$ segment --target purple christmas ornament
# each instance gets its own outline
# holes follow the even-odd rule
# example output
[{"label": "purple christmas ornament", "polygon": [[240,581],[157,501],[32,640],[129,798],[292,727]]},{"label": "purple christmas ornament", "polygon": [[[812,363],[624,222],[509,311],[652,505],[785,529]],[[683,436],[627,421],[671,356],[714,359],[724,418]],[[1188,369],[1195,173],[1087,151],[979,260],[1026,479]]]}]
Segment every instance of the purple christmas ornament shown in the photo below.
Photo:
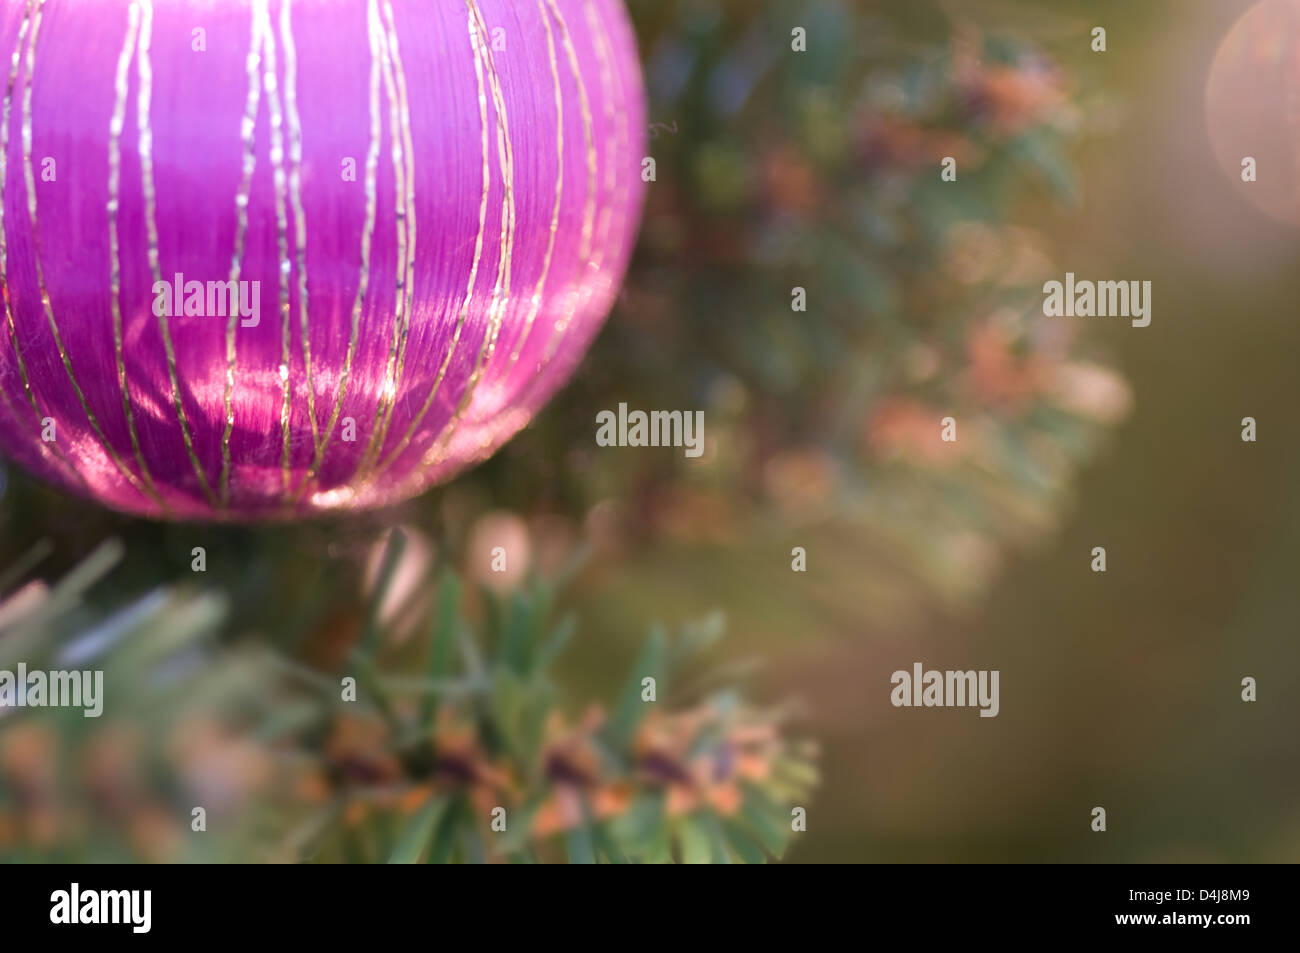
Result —
[{"label": "purple christmas ornament", "polygon": [[6,0],[0,32],[0,68],[7,72],[0,130],[0,259],[4,312],[0,340],[0,442],[5,454],[48,481],[119,509],[160,518],[243,519],[364,508],[402,500],[490,454],[527,422],[572,371],[611,307],[630,254],[643,196],[645,112],[635,41],[619,0],[44,0]]}]

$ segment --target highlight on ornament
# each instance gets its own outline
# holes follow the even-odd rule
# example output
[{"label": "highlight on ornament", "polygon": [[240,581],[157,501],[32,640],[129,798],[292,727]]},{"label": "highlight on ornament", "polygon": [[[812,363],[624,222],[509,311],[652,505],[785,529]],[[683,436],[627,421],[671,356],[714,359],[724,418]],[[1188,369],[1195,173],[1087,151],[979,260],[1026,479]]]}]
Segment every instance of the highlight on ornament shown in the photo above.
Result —
[{"label": "highlight on ornament", "polygon": [[0,450],[40,478],[120,510],[167,519],[255,519],[359,509],[400,501],[488,456],[522,427],[570,376],[610,309],[628,262],[643,200],[644,96],[635,40],[620,0],[238,0],[216,4],[194,0],[10,0],[0,20],[0,68],[8,71],[0,123],[0,273],[4,312],[0,343]]}]

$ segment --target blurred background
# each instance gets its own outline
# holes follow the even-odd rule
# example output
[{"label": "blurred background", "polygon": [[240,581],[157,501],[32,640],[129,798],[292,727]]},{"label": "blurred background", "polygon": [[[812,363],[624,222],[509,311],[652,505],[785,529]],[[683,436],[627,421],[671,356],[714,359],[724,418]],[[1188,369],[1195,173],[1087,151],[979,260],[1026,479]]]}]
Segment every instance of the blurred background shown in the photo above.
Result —
[{"label": "blurred background", "polygon": [[[427,795],[456,785],[459,824],[483,828],[504,760],[529,752],[513,781],[538,838],[587,825],[567,790],[633,841],[629,786],[668,793],[650,812],[671,829],[665,860],[694,857],[693,829],[671,821],[709,810],[728,824],[736,806],[713,789],[680,798],[648,767],[645,723],[620,769],[602,748],[565,760],[595,707],[619,713],[620,687],[665,630],[697,644],[714,688],[684,691],[679,712],[725,712],[742,695],[764,712],[724,732],[740,752],[757,729],[788,739],[753,767],[777,819],[805,806],[807,831],[760,840],[769,854],[795,861],[1295,861],[1300,858],[1300,651],[1297,647],[1300,460],[1296,227],[1245,198],[1237,169],[1215,158],[1249,133],[1206,113],[1211,66],[1246,0],[1119,2],[630,0],[646,73],[656,174],[626,289],[576,377],[527,429],[482,467],[403,506],[346,520],[260,528],[155,524],[128,519],[46,490],[12,467],[0,471],[0,669],[14,658],[96,658],[130,703],[94,722],[75,713],[5,712],[0,721],[0,857],[13,860],[372,860],[402,849],[408,834],[447,830],[452,814],[424,814]],[[479,632],[491,654],[560,618],[568,644],[547,677],[545,709],[511,708],[498,678],[467,716],[451,683],[409,684],[446,632]],[[1001,670],[1001,713],[891,707],[889,674],[918,661],[931,668]],[[1152,323],[1042,317],[1042,282],[1064,275],[1153,282]],[[595,446],[594,414],[618,406],[704,410],[706,453]],[[1213,91],[1244,103],[1293,94],[1284,61],[1300,38],[1287,27],[1271,49],[1229,48],[1261,83]],[[373,671],[397,700],[371,720],[338,715],[337,672]],[[477,860],[483,848],[469,833],[433,856]],[[432,761],[413,756],[403,729],[434,740]],[[212,838],[192,835],[191,805],[206,804]],[[498,544],[523,557],[493,574],[489,554]],[[1274,129],[1294,168],[1295,146],[1280,115]],[[941,418],[957,418],[958,442],[938,441]],[[1092,547],[1107,547],[1107,573],[1090,572]],[[1258,442],[1241,442],[1241,417],[1258,420]],[[1258,702],[1241,702],[1243,677],[1258,679]],[[1092,807],[1106,807],[1108,831],[1090,831]],[[946,156],[957,158],[957,182],[939,180]],[[808,52],[791,51],[793,28],[806,30]],[[513,718],[527,743],[497,737]],[[206,573],[192,572],[193,547],[206,549]],[[791,311],[793,288],[805,289],[807,311]],[[807,572],[792,572],[793,548],[806,551]],[[1106,28],[1106,52],[1092,50],[1094,26]]]}]

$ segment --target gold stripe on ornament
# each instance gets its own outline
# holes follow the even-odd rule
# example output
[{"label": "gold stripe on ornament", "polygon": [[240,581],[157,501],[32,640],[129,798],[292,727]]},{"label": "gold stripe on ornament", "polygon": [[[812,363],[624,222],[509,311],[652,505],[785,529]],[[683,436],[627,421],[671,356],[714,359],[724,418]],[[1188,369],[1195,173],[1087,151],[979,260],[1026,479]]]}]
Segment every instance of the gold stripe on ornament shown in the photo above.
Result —
[{"label": "gold stripe on ornament", "polygon": [[[626,114],[614,108],[615,78],[611,65],[611,53],[604,20],[598,16],[589,0],[584,0],[584,10],[588,31],[592,38],[600,73],[604,115],[607,125],[613,125],[617,132],[617,142],[611,147],[615,155],[624,155],[628,138]],[[617,187],[616,168],[609,156],[611,144],[607,142],[604,170],[604,203],[601,210],[602,219],[592,261],[593,269],[598,279],[607,254],[615,203],[626,199],[613,199]],[[541,364],[544,368],[553,357],[573,317],[572,311],[565,309],[556,323]],[[617,91],[622,92],[621,81]]]},{"label": "gold stripe on ornament", "polygon": [[[3,300],[6,323],[24,391],[37,422],[36,436],[41,437],[39,426],[42,415],[32,388],[18,338],[9,291],[7,269],[8,258],[4,216],[8,161],[9,122],[17,73],[33,7],[33,0],[27,0],[12,56],[0,120],[0,296]],[[38,439],[37,444],[45,456],[53,454],[76,480],[89,490],[89,486],[79,469],[74,466],[57,444],[50,444]],[[6,406],[13,407],[5,393]]]},{"label": "gold stripe on ornament", "polygon": [[38,1],[31,23],[31,34],[27,49],[24,86],[22,137],[24,176],[27,194],[27,207],[33,242],[33,259],[43,309],[61,360],[78,399],[98,440],[116,467],[134,488],[158,504],[162,503],[156,492],[142,484],[133,472],[129,470],[106,438],[93,411],[87,402],[64,345],[54,316],[41,260],[38,216],[34,174],[32,166],[32,118],[31,105],[36,48],[43,12],[44,0]]},{"label": "gold stripe on ornament", "polygon": [[472,13],[467,15],[468,30],[473,53],[481,130],[481,173],[483,186],[480,201],[479,222],[472,262],[465,295],[447,352],[435,378],[431,391],[394,449],[380,466],[381,472],[387,468],[409,443],[417,427],[433,404],[459,342],[467,317],[482,256],[487,207],[491,183],[490,157],[485,84],[480,37]]},{"label": "gold stripe on ornament", "polygon": [[[603,54],[606,64],[613,64],[613,44],[609,35],[608,24],[604,17],[597,12],[594,4],[587,0],[587,8],[594,22],[594,32],[599,42],[598,57]],[[615,156],[624,160],[630,157],[632,142],[627,112],[621,110],[616,111],[617,146]],[[612,161],[609,166],[611,184],[617,187],[613,206],[623,210],[628,202],[630,193],[628,170],[624,169],[623,176],[617,176],[617,168]],[[610,76],[615,82],[611,83],[611,88],[615,87],[618,101],[623,102],[625,90],[620,71],[614,70],[611,65]]]},{"label": "gold stripe on ornament", "polygon": [[254,15],[259,18],[262,51],[261,70],[270,124],[270,150],[275,198],[278,304],[281,332],[281,352],[278,374],[281,385],[281,474],[283,493],[287,496],[290,485],[290,437],[291,401],[290,369],[291,349],[291,319],[289,280],[292,265],[288,245],[287,194],[283,134],[283,111],[277,81],[277,63],[275,39],[267,6],[263,3],[255,6]]},{"label": "gold stripe on ornament", "polygon": [[[613,52],[606,22],[590,0],[584,0],[584,8],[589,30],[595,41],[595,47],[605,93],[605,115],[616,130],[616,137],[610,149],[615,157],[625,156],[630,147],[627,113],[615,108],[615,100],[622,101],[623,85],[613,66]],[[617,176],[617,167],[613,161],[606,161],[605,166],[605,185],[607,202],[604,210],[605,218],[596,253],[597,270],[602,266],[609,251],[608,242],[611,233],[614,210],[627,200],[627,176]]]},{"label": "gold stripe on ornament", "polygon": [[[408,215],[411,211],[412,191],[410,177],[413,173],[409,147],[409,108],[403,113],[403,102],[399,101],[395,72],[394,38],[388,24],[381,22],[379,8],[375,0],[371,0],[368,9],[368,24],[378,35],[385,95],[389,105],[389,125],[394,176],[395,230],[397,269],[394,296],[393,332],[370,435],[360,468],[362,472],[368,471],[383,446],[397,391],[397,363],[400,340],[404,337],[404,328],[409,322],[409,287],[412,269],[413,237],[410,233]],[[399,135],[404,119],[408,127]]]},{"label": "gold stripe on ornament", "polygon": [[[150,122],[150,110],[152,87],[152,70],[149,56],[153,13],[152,0],[143,0],[143,17],[137,51],[138,80],[137,123],[139,130],[138,148],[141,165],[142,185],[148,245],[147,255],[154,282],[161,282],[156,215],[156,199],[152,157],[152,132]],[[159,325],[166,355],[166,360],[173,401],[186,450],[203,494],[211,506],[217,504],[217,499],[208,482],[194,448],[188,422],[181,399],[174,349],[165,313],[159,316]]]},{"label": "gold stripe on ornament", "polygon": [[123,326],[120,297],[121,278],[119,225],[121,140],[129,91],[129,69],[138,35],[140,16],[139,7],[133,3],[128,9],[127,29],[117,62],[114,80],[114,104],[110,122],[108,149],[107,215],[109,228],[110,303],[114,340],[116,370],[122,404],[135,459],[140,469],[142,478],[151,490],[157,491],[143,455],[135,424],[125,366],[123,340]]},{"label": "gold stripe on ornament", "polygon": [[25,364],[18,341],[9,290],[7,270],[7,232],[4,226],[5,194],[7,182],[9,122],[17,73],[29,24],[33,0],[27,0],[12,57],[0,121],[0,272],[4,278],[0,286],[10,338],[14,348],[21,379],[27,398],[38,419],[42,416],[31,388]]},{"label": "gold stripe on ornament", "polygon": [[[583,235],[579,250],[579,265],[585,271],[592,252],[592,237],[594,226],[597,185],[597,151],[594,143],[593,122],[589,99],[567,24],[559,10],[556,0],[546,0],[559,24],[569,66],[578,88],[584,135],[588,176],[584,218]],[[542,371],[549,363],[557,349],[559,340],[567,327],[573,308],[565,304],[553,326],[542,357],[534,374],[533,381],[539,380]]]},{"label": "gold stripe on ornament", "polygon": [[305,210],[301,198],[302,130],[297,104],[297,60],[291,25],[291,0],[282,0],[279,25],[285,65],[285,113],[288,130],[289,154],[289,195],[295,224],[295,262],[297,277],[300,328],[307,387],[308,412],[314,451],[319,438],[316,414],[314,377],[309,334],[306,253],[307,242]]},{"label": "gold stripe on ornament", "polygon": [[[626,201],[626,179],[622,179],[622,186],[619,190],[615,164],[610,158],[611,151],[618,156],[625,155],[630,141],[626,114],[615,109],[615,76],[611,64],[612,53],[604,20],[596,12],[591,0],[584,0],[583,8],[588,32],[592,39],[599,69],[605,121],[617,130],[615,144],[606,142],[606,161],[604,167],[604,203],[601,210],[601,223],[591,264],[598,279],[607,254],[615,204],[620,205]],[[573,317],[572,309],[564,309],[555,324],[538,370],[539,374],[552,360]],[[618,93],[622,92],[621,80],[618,84]],[[618,188],[618,198],[613,197]]]},{"label": "gold stripe on ornament", "polygon": [[[572,74],[578,88],[585,143],[588,175],[583,239],[579,251],[580,266],[585,270],[592,252],[591,239],[595,207],[597,154],[594,143],[592,117],[589,99],[567,25],[554,0],[545,0],[560,26],[562,40]],[[541,359],[524,393],[530,394],[559,347],[559,343],[572,315],[572,305],[562,305],[560,315],[552,327]],[[606,118],[612,106],[608,89],[605,89]],[[601,59],[602,82],[607,79],[607,67]],[[598,61],[602,53],[598,50]]]},{"label": "gold stripe on ornament", "polygon": [[[404,284],[407,297],[407,305],[399,345],[396,383],[399,388],[404,373],[408,338],[415,293],[415,251],[418,232],[415,199],[415,163],[416,153],[413,146],[412,127],[408,90],[403,62],[401,58],[394,14],[389,0],[384,0],[383,9],[389,45],[393,56],[404,150],[407,158],[407,223],[409,234],[407,273]],[[381,444],[391,423],[391,408],[390,410]]]},{"label": "gold stripe on ornament", "polygon": [[[621,142],[621,124],[614,108],[614,91],[613,74],[610,66],[603,23],[596,18],[591,2],[584,2],[583,9],[588,32],[592,39],[598,65],[602,95],[602,112],[608,129],[611,125],[620,131],[619,138]],[[598,236],[593,253],[593,269],[598,272],[605,259],[611,223],[612,204],[609,200],[615,189],[613,161],[606,161],[603,168],[604,178],[602,189],[603,200],[597,232]],[[610,147],[608,141],[606,145],[608,159]]]},{"label": "gold stripe on ornament", "polygon": [[503,377],[508,377],[517,363],[541,308],[543,291],[550,269],[558,228],[558,215],[562,203],[564,160],[564,123],[563,98],[560,83],[557,56],[552,28],[542,0],[537,0],[538,12],[546,32],[548,56],[552,80],[556,112],[557,171],[555,193],[546,249],[540,274],[532,294],[530,308],[523,327],[518,335]]},{"label": "gold stripe on ornament", "polygon": [[584,210],[579,257],[585,261],[591,250],[595,211],[597,164],[597,156],[593,135],[593,121],[586,87],[568,26],[555,0],[545,0],[560,29],[561,40],[571,72],[577,86],[584,137],[587,172],[587,192]]},{"label": "gold stripe on ornament", "polygon": [[395,125],[400,124],[403,154],[405,158],[405,222],[408,235],[405,255],[406,267],[399,286],[405,297],[397,347],[395,373],[383,391],[388,404],[381,426],[377,428],[376,454],[381,450],[387,438],[395,405],[395,401],[404,373],[407,344],[412,311],[414,306],[414,266],[417,231],[414,198],[414,164],[415,154],[412,142],[409,98],[391,3],[384,0],[383,8],[385,39],[391,57],[398,105],[397,115],[393,117]]},{"label": "gold stripe on ornament", "polygon": [[371,246],[373,241],[376,218],[376,174],[382,133],[379,103],[380,77],[380,57],[375,34],[372,29],[369,33],[369,47],[371,53],[368,110],[370,140],[367,153],[365,186],[366,200],[365,220],[360,241],[359,282],[352,309],[350,339],[335,401],[324,436],[316,449],[315,456],[294,496],[294,502],[300,500],[307,487],[316,476],[337,422],[346,393],[359,335],[360,316],[369,280]]},{"label": "gold stripe on ornament", "polygon": [[454,413],[423,457],[426,463],[437,462],[471,401],[486,364],[491,361],[509,300],[513,249],[516,226],[516,210],[513,187],[514,157],[504,96],[490,47],[486,40],[489,34],[476,0],[466,0],[467,6],[476,23],[482,43],[488,79],[497,116],[498,159],[504,177],[504,189],[500,240],[502,249],[492,303],[489,308],[489,328],[480,347],[473,370]]},{"label": "gold stripe on ornament", "polygon": [[[229,280],[238,291],[246,240],[247,214],[252,178],[256,166],[255,143],[256,122],[260,92],[258,74],[261,64],[262,25],[266,0],[255,0],[250,15],[250,42],[246,60],[247,90],[244,115],[241,120],[241,138],[243,143],[242,176],[235,198],[236,224],[229,276]],[[237,365],[236,333],[240,318],[240,307],[231,307],[226,329],[226,370],[223,400],[224,425],[221,443],[220,506],[225,508],[229,501],[229,477],[231,466],[230,442],[234,424],[233,395]]]}]

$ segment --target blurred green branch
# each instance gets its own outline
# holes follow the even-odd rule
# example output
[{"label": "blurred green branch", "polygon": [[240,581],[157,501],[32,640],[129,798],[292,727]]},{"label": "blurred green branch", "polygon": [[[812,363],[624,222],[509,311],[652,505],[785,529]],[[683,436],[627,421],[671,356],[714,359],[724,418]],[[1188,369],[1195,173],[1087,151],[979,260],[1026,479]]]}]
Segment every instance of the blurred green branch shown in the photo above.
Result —
[{"label": "blurred green branch", "polygon": [[[791,811],[817,782],[810,747],[790,742],[779,729],[785,713],[751,708],[731,689],[686,695],[671,686],[722,633],[718,616],[683,628],[675,639],[653,631],[607,715],[598,704],[576,708],[547,673],[574,633],[572,616],[553,621],[554,585],[537,577],[506,595],[486,591],[482,624],[474,626],[461,611],[465,585],[448,567],[438,570],[437,597],[422,634],[400,645],[381,615],[406,544],[397,530],[389,535],[364,622],[338,670],[328,673],[263,644],[223,645],[219,633],[228,615],[224,600],[203,592],[162,589],[87,628],[83,598],[121,556],[121,545],[112,540],[53,588],[31,583],[18,592],[39,593],[25,603],[0,602],[0,667],[103,668],[106,698],[103,719],[86,719],[80,710],[3,708],[0,736],[0,855],[6,859],[243,859],[401,862],[758,860],[783,853],[792,834]],[[206,830],[190,828],[195,806],[206,810]]]}]

